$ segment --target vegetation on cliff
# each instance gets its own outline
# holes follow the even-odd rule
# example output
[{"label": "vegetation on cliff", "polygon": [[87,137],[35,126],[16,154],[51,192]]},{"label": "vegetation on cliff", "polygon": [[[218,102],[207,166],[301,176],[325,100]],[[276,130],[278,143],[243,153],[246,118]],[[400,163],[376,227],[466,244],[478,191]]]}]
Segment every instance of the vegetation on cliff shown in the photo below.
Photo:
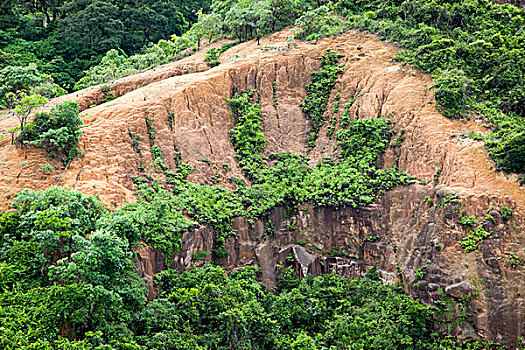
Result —
[{"label": "vegetation on cliff", "polygon": [[17,141],[23,145],[29,145],[45,149],[51,158],[60,158],[64,164],[69,162],[81,152],[78,145],[82,132],[80,129],[82,122],[79,116],[79,108],[77,103],[70,101],[58,104],[48,113],[37,113],[30,124],[22,126],[20,134],[17,137]]},{"label": "vegetation on cliff", "polygon": [[[136,247],[145,243],[161,250],[169,268],[181,246],[182,234],[204,224],[213,232],[213,252],[200,252],[196,259],[211,253],[216,265],[228,254],[225,248],[235,217],[245,217],[249,223],[266,219],[270,209],[281,206],[291,211],[308,202],[316,207],[355,208],[371,204],[387,190],[414,182],[411,176],[395,168],[381,169],[381,157],[387,148],[400,145],[403,134],[393,141],[392,122],[381,117],[350,120],[349,109],[357,95],[346,105],[336,133],[336,118],[330,121],[329,135],[337,140],[337,156],[322,159],[312,167],[310,158],[289,152],[267,153],[258,92],[251,91],[228,98],[234,124],[229,136],[236,153],[236,160],[248,181],[232,178],[233,190],[214,184],[195,184],[186,179],[193,169],[179,157],[175,169],[167,169],[150,120],[146,119],[154,167],[164,174],[167,182],[162,184],[149,176],[135,178],[139,200],[110,213],[98,199],[57,187],[40,192],[25,190],[16,196],[10,211],[0,215],[0,347],[7,349],[452,349],[481,349],[490,346],[478,342],[461,344],[443,337],[434,323],[440,308],[428,308],[405,294],[400,288],[381,284],[373,268],[364,280],[347,280],[333,275],[296,279],[292,269],[283,269],[277,291],[267,291],[254,268],[239,269],[228,276],[222,268],[211,264],[180,274],[171,268],[157,275],[157,299],[147,303],[145,282],[137,275],[132,261]],[[201,45],[201,40],[227,37],[243,42],[295,23],[297,36],[310,41],[351,28],[368,29],[406,47],[395,60],[411,63],[434,76],[436,105],[448,118],[487,118],[494,129],[484,140],[499,169],[525,173],[524,11],[510,5],[499,5],[488,1],[348,0],[332,1],[228,0],[173,2],[165,1],[25,1],[0,4],[0,107],[14,107],[21,122],[18,143],[42,148],[67,163],[79,154],[80,123],[78,105],[68,101],[26,123],[30,112],[48,98],[124,76],[182,57]],[[309,148],[313,148],[326,119],[326,108],[332,89],[343,68],[335,51],[328,51],[321,59],[321,70],[313,73],[301,109],[310,122]],[[459,222],[471,232],[460,243],[466,252],[474,251],[490,234],[476,217],[465,217]],[[206,61],[213,67],[230,44],[207,52]],[[524,262],[509,253],[509,265],[518,266]]]},{"label": "vegetation on cliff", "polygon": [[134,271],[132,250],[138,234],[163,230],[164,222],[176,222],[151,213],[164,210],[158,204],[154,209],[146,204],[137,204],[125,215],[116,216],[106,210],[98,199],[56,187],[42,192],[22,191],[12,204],[14,211],[0,214],[0,346],[5,349],[328,349],[483,349],[485,343],[458,344],[434,332],[432,314],[439,311],[427,307],[406,295],[404,289],[382,284],[373,268],[364,280],[349,280],[338,276],[328,275],[297,280],[292,270],[284,268],[277,294],[267,291],[253,267],[237,270],[228,276],[220,266],[209,265],[180,274],[175,270],[167,270],[157,276],[158,296],[147,304],[145,284]]},{"label": "vegetation on cliff", "polygon": [[[169,260],[180,247],[180,240],[183,232],[193,226],[186,220],[183,213],[200,225],[205,225],[213,228],[215,237],[214,258],[227,256],[224,246],[226,239],[233,234],[231,225],[234,218],[243,216],[252,221],[262,218],[274,207],[281,206],[293,211],[301,204],[311,203],[318,207],[340,208],[365,206],[375,201],[379,195],[394,187],[411,183],[414,177],[396,169],[381,169],[379,165],[381,155],[389,145],[392,134],[391,123],[381,118],[350,121],[346,129],[339,130],[336,135],[341,150],[339,159],[325,159],[314,167],[308,165],[309,159],[304,156],[288,152],[264,154],[266,142],[260,117],[261,111],[256,92],[252,91],[228,100],[235,124],[230,131],[230,139],[236,152],[236,159],[250,183],[237,182],[233,192],[219,185],[191,183],[185,179],[193,169],[179,159],[176,171],[165,171],[168,186],[164,187],[147,177],[136,178],[142,203],[126,206],[114,213],[113,219],[119,221],[121,215],[126,220],[135,220],[137,211],[142,214],[145,207],[155,210],[151,213],[158,217],[158,230],[141,229],[141,224],[134,224],[138,230],[128,236],[139,237],[147,243],[163,250]],[[164,211],[156,210],[160,206]]]}]

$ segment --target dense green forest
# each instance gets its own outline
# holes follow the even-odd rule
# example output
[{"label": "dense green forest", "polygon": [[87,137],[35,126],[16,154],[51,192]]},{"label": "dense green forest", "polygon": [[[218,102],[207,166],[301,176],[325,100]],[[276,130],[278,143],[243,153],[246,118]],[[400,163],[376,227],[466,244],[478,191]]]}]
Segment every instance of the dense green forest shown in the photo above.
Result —
[{"label": "dense green forest", "polygon": [[84,75],[84,71],[100,61],[108,50],[117,49],[123,54],[129,55],[142,51],[150,42],[157,42],[161,39],[169,39],[172,34],[181,35],[196,19],[196,11],[202,8],[207,11],[209,3],[197,0],[187,1],[170,1],[162,0],[142,1],[120,0],[115,1],[43,0],[32,1],[26,0],[6,0],[0,6],[0,69],[10,66],[26,66],[34,63],[40,73],[50,75],[56,83],[67,90],[71,90],[76,82]]},{"label": "dense green forest", "polygon": [[[382,153],[402,141],[402,135],[396,135],[388,118],[350,120],[348,113],[341,115],[340,130],[327,135],[336,139],[341,154],[310,167],[308,157],[287,152],[264,154],[265,142],[257,91],[241,93],[227,100],[234,123],[230,136],[237,162],[249,183],[232,177],[233,191],[215,184],[195,184],[186,180],[193,169],[178,156],[176,170],[166,168],[160,146],[151,146],[155,169],[166,174],[167,183],[161,184],[147,176],[135,178],[138,201],[111,212],[96,198],[55,187],[42,192],[25,190],[16,196],[9,211],[0,215],[0,348],[12,349],[480,349],[494,346],[479,342],[458,343],[441,332],[445,305],[428,307],[406,295],[401,288],[381,284],[373,267],[364,280],[347,280],[333,275],[296,279],[291,266],[282,266],[277,290],[267,291],[256,268],[239,269],[228,276],[218,263],[226,255],[225,240],[232,235],[232,219],[241,216],[266,222],[268,236],[274,232],[266,216],[277,205],[294,212],[300,204],[311,203],[316,207],[355,208],[372,203],[387,190],[412,183],[415,178],[395,168],[383,169],[378,164]],[[8,0],[0,4],[0,106],[14,109],[21,126],[11,132],[12,143],[42,148],[65,165],[81,153],[77,143],[81,136],[78,105],[68,101],[28,121],[31,112],[50,98],[141,71],[179,58],[216,39],[233,38],[238,42],[255,39],[294,23],[296,38],[310,42],[354,28],[372,31],[406,48],[395,59],[412,64],[434,77],[436,105],[448,118],[487,118],[493,131],[483,138],[498,170],[525,173],[525,14],[522,9],[485,0],[454,1],[438,0],[342,0],[338,1],[280,0],[144,1],[110,0]],[[133,261],[136,244],[147,244],[161,249],[167,262],[180,250],[182,233],[200,224],[212,227],[216,235],[211,264],[181,274],[171,269],[157,275],[157,299],[147,303],[145,283],[136,273]],[[306,88],[307,98],[300,106],[312,129],[307,141],[312,149],[325,120],[328,98],[342,68],[339,54],[329,50],[321,57],[321,67]],[[206,55],[210,66],[220,65],[218,48]]]}]

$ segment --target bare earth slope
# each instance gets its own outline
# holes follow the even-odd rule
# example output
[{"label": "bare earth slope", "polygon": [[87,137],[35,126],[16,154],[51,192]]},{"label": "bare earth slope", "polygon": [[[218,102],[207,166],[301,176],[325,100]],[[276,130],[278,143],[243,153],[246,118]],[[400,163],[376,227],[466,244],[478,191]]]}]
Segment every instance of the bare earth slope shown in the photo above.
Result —
[{"label": "bare earth slope", "polygon": [[[83,120],[86,126],[80,143],[86,154],[70,163],[65,170],[54,169],[51,174],[43,174],[40,164],[48,162],[60,168],[62,164],[48,159],[39,149],[15,149],[8,137],[0,142],[0,202],[5,207],[14,194],[24,188],[39,189],[59,185],[97,195],[111,206],[118,206],[133,199],[132,177],[140,174],[139,169],[152,169],[150,146],[160,145],[166,166],[173,168],[175,151],[180,151],[183,160],[196,168],[191,181],[207,182],[217,171],[200,159],[206,158],[219,168],[227,162],[232,170],[221,172],[220,182],[227,186],[226,178],[243,175],[236,165],[228,133],[233,125],[225,100],[236,92],[256,89],[260,91],[265,133],[269,152],[284,150],[307,154],[308,124],[299,107],[312,71],[319,70],[319,58],[327,47],[343,53],[344,71],[331,95],[327,113],[332,113],[336,94],[340,93],[339,117],[351,96],[359,95],[349,112],[352,117],[383,116],[394,120],[396,131],[405,130],[405,140],[399,148],[388,150],[384,158],[385,166],[395,165],[427,182],[390,191],[378,203],[359,210],[315,210],[307,206],[294,217],[286,218],[279,207],[272,212],[271,219],[277,229],[275,238],[265,237],[261,225],[250,226],[241,219],[236,221],[238,236],[227,242],[230,254],[223,262],[229,269],[254,263],[262,268],[265,282],[275,285],[276,264],[293,253],[296,267],[300,273],[336,272],[351,277],[360,276],[373,262],[379,262],[385,279],[404,283],[409,292],[427,301],[434,301],[446,294],[454,307],[445,321],[451,322],[460,318],[462,306],[474,317],[452,330],[465,338],[482,336],[493,340],[514,343],[524,334],[525,302],[525,267],[508,267],[506,251],[524,259],[525,192],[512,177],[495,172],[483,144],[463,136],[470,131],[486,132],[483,122],[448,120],[434,108],[431,77],[391,61],[400,48],[381,41],[375,35],[355,32],[320,40],[314,45],[297,42],[295,48],[286,41],[287,30],[261,40],[261,46],[252,41],[235,46],[221,55],[222,65],[209,70],[203,61],[206,48],[186,59],[117,81],[109,86],[119,98],[92,108],[87,106],[99,104],[104,96],[99,86],[59,98],[77,101],[85,113]],[[490,212],[495,221],[488,223],[486,229],[497,233],[498,238],[485,240],[477,252],[465,254],[458,243],[466,234],[457,223],[457,206],[435,205],[449,192],[460,194],[463,211],[468,215]],[[185,235],[181,253],[173,263],[180,268],[188,267],[193,253],[213,248],[213,234],[205,227]],[[146,279],[163,267],[157,251],[142,249],[139,269]],[[315,161],[334,152],[335,141],[326,137],[326,124],[310,156]],[[13,118],[0,121],[0,135],[17,123]],[[508,222],[501,216],[502,205],[516,210]],[[132,135],[141,135],[138,146],[132,146]],[[383,237],[378,243],[365,239],[371,236]],[[298,230],[288,230],[290,221],[297,224]],[[469,292],[473,297],[466,302],[460,300]],[[274,81],[276,86],[277,109],[274,105]],[[298,241],[307,242],[306,247],[296,245]]]}]

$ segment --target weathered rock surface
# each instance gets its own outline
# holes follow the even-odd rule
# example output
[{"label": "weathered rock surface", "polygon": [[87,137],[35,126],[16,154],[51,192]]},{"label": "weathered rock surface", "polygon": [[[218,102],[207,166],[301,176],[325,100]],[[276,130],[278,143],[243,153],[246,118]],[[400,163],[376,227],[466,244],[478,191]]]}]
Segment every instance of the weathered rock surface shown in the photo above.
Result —
[{"label": "weathered rock surface", "polygon": [[[408,292],[426,302],[447,299],[451,310],[445,321],[452,322],[464,311],[471,315],[470,321],[452,331],[462,338],[480,337],[512,344],[525,335],[525,266],[509,266],[506,251],[525,259],[525,192],[512,177],[495,172],[483,144],[463,136],[471,130],[486,132],[479,122],[446,119],[434,108],[431,78],[426,75],[392,61],[399,49],[370,34],[353,32],[319,41],[314,45],[298,42],[296,47],[286,41],[287,30],[261,40],[261,47],[252,42],[237,45],[221,55],[222,64],[210,70],[203,63],[204,50],[194,56],[110,84],[118,99],[85,110],[82,143],[85,155],[75,160],[64,170],[38,149],[15,149],[8,138],[0,141],[0,202],[5,207],[16,192],[24,188],[43,189],[56,184],[100,196],[108,205],[117,206],[133,200],[132,177],[152,168],[151,145],[160,145],[166,166],[173,168],[175,151],[180,151],[184,161],[195,167],[190,181],[206,182],[227,162],[231,170],[220,170],[220,182],[228,187],[227,177],[243,175],[236,164],[228,133],[233,125],[225,100],[236,92],[258,89],[260,93],[264,128],[269,152],[285,150],[308,155],[314,162],[335,152],[335,141],[326,136],[326,126],[321,131],[314,150],[308,154],[307,139],[309,127],[299,107],[312,71],[319,69],[319,58],[327,47],[345,54],[344,71],[332,93],[327,111],[332,114],[336,94],[340,93],[339,117],[350,98],[358,96],[350,111],[351,116],[363,117],[380,115],[394,120],[396,131],[405,130],[405,140],[400,147],[388,150],[383,158],[385,166],[396,166],[422,179],[422,183],[390,191],[375,204],[364,208],[339,210],[304,208],[294,215],[276,207],[269,216],[276,229],[275,236],[264,235],[265,221],[251,225],[241,217],[233,223],[237,235],[227,242],[228,256],[221,261],[229,270],[248,265],[260,266],[264,280],[270,287],[275,285],[280,269],[290,265],[300,274],[336,273],[353,278],[362,276],[377,261],[384,283],[402,283]],[[201,264],[210,257],[200,257],[200,251],[211,251],[214,242],[212,230],[203,227],[184,235],[182,251],[170,264],[182,270],[193,263]],[[469,233],[458,224],[459,216],[477,214],[491,214],[483,227],[493,234],[482,242],[477,251],[465,254],[458,242]],[[138,269],[147,281],[153,297],[152,275],[166,267],[159,251],[146,247],[139,250]],[[76,100],[83,109],[102,101],[102,89],[96,87],[60,98]],[[40,165],[46,161],[58,167],[50,175],[43,174]],[[452,192],[461,197],[458,204],[444,203],[443,198]],[[17,123],[12,118],[0,121],[2,133]],[[512,217],[504,221],[501,211],[503,205],[514,210]],[[132,146],[132,135],[141,135],[137,148]],[[203,158],[210,159],[211,165],[201,162]],[[163,178],[162,174],[153,171],[153,176]],[[277,102],[274,106],[274,81]]]}]

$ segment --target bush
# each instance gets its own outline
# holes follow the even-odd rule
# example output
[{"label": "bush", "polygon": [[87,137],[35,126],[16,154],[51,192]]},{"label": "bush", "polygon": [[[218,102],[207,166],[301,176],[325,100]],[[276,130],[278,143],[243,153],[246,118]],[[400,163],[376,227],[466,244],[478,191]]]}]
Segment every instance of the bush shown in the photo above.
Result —
[{"label": "bush", "polygon": [[79,126],[83,123],[79,117],[79,107],[77,103],[70,101],[65,102],[58,104],[48,113],[38,113],[35,117],[32,123],[25,127],[17,138],[18,142],[24,145],[31,145],[36,147],[45,149],[51,157],[60,157],[64,164],[70,161],[79,154],[78,142],[82,134]]},{"label": "bush", "polygon": [[220,54],[226,51],[230,48],[237,44],[235,43],[227,43],[229,44],[225,44],[220,48],[213,48],[207,51],[205,55],[205,61],[210,67],[214,67],[220,64],[220,62],[219,58]]},{"label": "bush", "polygon": [[436,100],[438,109],[447,117],[457,119],[463,117],[462,113],[469,105],[469,99],[472,82],[465,74],[462,70],[454,69],[442,72],[435,76],[434,75],[436,89],[434,95]]},{"label": "bush", "polygon": [[309,11],[305,13],[295,21],[295,25],[297,32],[297,37],[301,39],[310,40],[314,40],[325,36],[336,35],[342,33],[344,29],[343,24],[344,21],[332,10],[330,6],[325,5]]}]

